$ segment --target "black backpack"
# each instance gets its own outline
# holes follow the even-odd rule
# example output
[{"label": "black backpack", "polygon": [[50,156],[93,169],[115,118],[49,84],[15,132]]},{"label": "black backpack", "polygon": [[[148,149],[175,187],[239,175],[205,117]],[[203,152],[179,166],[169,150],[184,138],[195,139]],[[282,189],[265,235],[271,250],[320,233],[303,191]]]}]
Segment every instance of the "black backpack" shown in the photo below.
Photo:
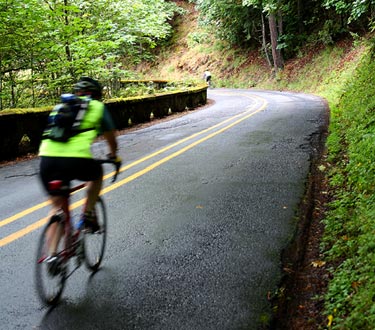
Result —
[{"label": "black backpack", "polygon": [[88,110],[88,106],[91,99],[87,97],[83,98],[80,98],[73,94],[62,94],[60,98],[62,103],[56,105],[48,117],[48,121],[46,129],[44,131],[42,138],[62,142],[67,142],[72,137],[83,132],[95,129],[96,127],[81,129],[80,126],[87,110]]}]

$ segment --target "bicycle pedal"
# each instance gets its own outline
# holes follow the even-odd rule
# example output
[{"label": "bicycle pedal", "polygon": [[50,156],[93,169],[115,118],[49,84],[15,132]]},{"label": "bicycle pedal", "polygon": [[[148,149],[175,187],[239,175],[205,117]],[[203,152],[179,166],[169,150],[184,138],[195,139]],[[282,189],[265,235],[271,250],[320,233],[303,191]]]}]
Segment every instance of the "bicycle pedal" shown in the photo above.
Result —
[{"label": "bicycle pedal", "polygon": [[102,228],[98,227],[100,228],[95,229],[95,231],[91,228],[87,228],[83,229],[83,232],[86,234],[102,234],[104,232]]}]

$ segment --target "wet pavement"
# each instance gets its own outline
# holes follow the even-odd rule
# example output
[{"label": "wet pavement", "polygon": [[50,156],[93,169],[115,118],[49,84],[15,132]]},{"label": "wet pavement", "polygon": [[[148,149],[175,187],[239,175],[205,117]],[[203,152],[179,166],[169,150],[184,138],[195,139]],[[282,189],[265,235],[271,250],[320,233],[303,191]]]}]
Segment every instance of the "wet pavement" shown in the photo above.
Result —
[{"label": "wet pavement", "polygon": [[[310,95],[261,91],[210,89],[208,97],[215,101],[212,106],[190,112],[185,116],[127,133],[119,138],[124,167],[115,187],[106,182],[107,189],[103,197],[107,205],[109,220],[108,243],[102,269],[93,276],[83,267],[69,278],[60,305],[52,310],[41,308],[33,287],[34,256],[40,228],[34,229],[34,223],[46,216],[48,208],[43,204],[44,196],[37,179],[38,159],[0,168],[0,263],[1,300],[0,305],[0,329],[203,329],[256,329],[266,326],[272,312],[268,297],[274,293],[281,278],[281,252],[292,237],[296,226],[296,211],[303,195],[311,158],[315,153],[313,142],[325,126],[326,108],[322,99]],[[106,149],[102,142],[93,146],[96,154],[105,155]],[[74,201],[83,197],[77,194]]]}]

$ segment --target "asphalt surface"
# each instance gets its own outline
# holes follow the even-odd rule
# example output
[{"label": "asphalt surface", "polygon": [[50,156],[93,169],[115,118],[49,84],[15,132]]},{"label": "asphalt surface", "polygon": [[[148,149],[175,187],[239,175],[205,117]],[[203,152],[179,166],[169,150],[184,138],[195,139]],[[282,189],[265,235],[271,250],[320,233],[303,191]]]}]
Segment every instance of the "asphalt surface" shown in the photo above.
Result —
[{"label": "asphalt surface", "polygon": [[[46,216],[48,208],[43,204],[45,197],[37,179],[38,159],[0,168],[0,285],[1,289],[0,312],[0,329],[203,329],[258,329],[266,326],[272,312],[268,297],[276,291],[281,277],[281,253],[292,237],[296,227],[298,206],[303,194],[312,156],[316,152],[313,143],[326,125],[327,110],[323,100],[313,95],[259,91],[211,89],[207,96],[215,102],[210,106],[190,112],[185,116],[119,136],[120,152],[125,164],[115,187],[105,184],[109,191],[104,194],[110,222],[107,249],[102,269],[92,277],[83,266],[69,278],[60,305],[53,309],[42,308],[34,291],[33,273],[36,244],[41,231],[35,223]],[[101,142],[93,146],[96,155],[106,155],[105,145]]]}]

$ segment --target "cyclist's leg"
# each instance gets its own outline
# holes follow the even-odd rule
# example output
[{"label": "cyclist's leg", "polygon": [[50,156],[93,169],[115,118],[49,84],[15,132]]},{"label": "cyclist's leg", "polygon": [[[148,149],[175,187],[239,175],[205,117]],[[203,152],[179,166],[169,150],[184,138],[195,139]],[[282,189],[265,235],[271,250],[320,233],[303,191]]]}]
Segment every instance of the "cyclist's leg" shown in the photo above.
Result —
[{"label": "cyclist's leg", "polygon": [[103,170],[101,165],[93,159],[78,158],[69,160],[73,163],[74,173],[72,173],[73,178],[78,180],[88,182],[87,189],[86,202],[83,209],[84,212],[93,210],[96,202],[98,198],[102,185]]},{"label": "cyclist's leg", "polygon": [[207,79],[207,84],[210,88],[211,86],[211,77],[210,75]]},{"label": "cyclist's leg", "polygon": [[100,228],[98,221],[97,216],[95,205],[99,198],[99,194],[101,189],[102,183],[102,177],[100,179],[88,182],[87,187],[87,193],[86,202],[83,211],[83,217],[85,228],[91,232],[97,232]]},{"label": "cyclist's leg", "polygon": [[[85,181],[88,182],[86,201],[83,211],[85,213],[92,213],[95,209],[95,204],[98,199],[102,184],[103,171],[101,165],[92,159],[85,158],[65,157],[42,157],[41,168],[41,173],[42,181],[46,189],[51,196],[54,193],[49,190],[48,182],[58,179],[63,181],[68,186],[70,181],[75,180]],[[61,208],[61,199],[58,198],[52,201],[52,215]]]},{"label": "cyclist's leg", "polygon": [[[40,170],[40,175],[41,181],[49,197],[49,201],[51,202],[51,208],[49,212],[49,219],[58,214],[64,213],[67,214],[68,210],[67,200],[68,196],[68,191],[66,188],[64,193],[60,190],[62,186],[69,187],[70,178],[66,176],[64,165],[65,167],[65,158],[59,157],[41,157]],[[64,226],[58,226],[57,222],[53,222],[48,227],[46,233],[47,241],[49,245],[49,251],[50,255],[56,254],[55,253],[60,240],[64,233]],[[57,180],[62,182],[56,187],[50,184],[57,181]]]},{"label": "cyclist's leg", "polygon": [[98,179],[93,181],[89,181],[87,187],[87,197],[84,209],[84,212],[89,212],[93,210],[94,210],[96,202],[97,202],[102,185],[103,180],[102,175],[98,178]]},{"label": "cyclist's leg", "polygon": [[[51,256],[56,254],[57,247],[61,238],[62,238],[63,234],[64,226],[59,226],[57,222],[53,222],[49,227],[47,233],[46,231],[47,240],[49,243],[49,255]],[[50,219],[54,216],[64,211],[66,201],[66,197],[62,196],[50,196],[51,205],[52,205],[48,218]]]}]

